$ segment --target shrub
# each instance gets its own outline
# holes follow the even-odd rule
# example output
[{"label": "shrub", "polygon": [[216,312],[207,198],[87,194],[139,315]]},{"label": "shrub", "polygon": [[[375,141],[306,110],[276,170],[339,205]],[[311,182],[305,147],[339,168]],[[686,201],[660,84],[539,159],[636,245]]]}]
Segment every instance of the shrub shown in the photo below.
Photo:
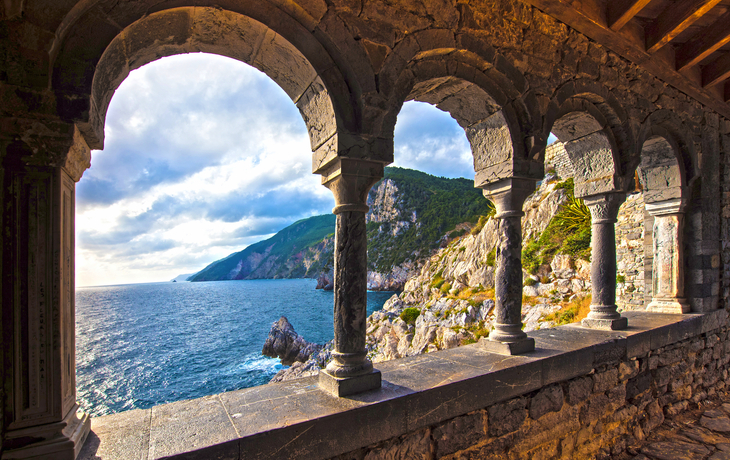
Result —
[{"label": "shrub", "polygon": [[408,307],[401,312],[400,317],[406,323],[411,325],[415,324],[416,320],[420,315],[420,309],[413,307]]},{"label": "shrub", "polygon": [[567,204],[555,218],[559,228],[567,232],[578,232],[591,227],[591,215],[589,210],[582,199],[577,199],[571,195]]},{"label": "shrub", "polygon": [[451,283],[447,282],[444,282],[440,287],[440,291],[444,294],[448,294],[448,293],[451,288]]},{"label": "shrub", "polygon": [[486,264],[491,267],[495,266],[496,254],[496,247],[486,255]]},{"label": "shrub", "polygon": [[626,280],[624,275],[619,274],[619,275],[616,276],[616,282],[620,284],[621,283],[625,283]]},{"label": "shrub", "polygon": [[532,278],[530,278],[528,277],[524,282],[524,286],[528,286],[527,287],[536,285],[537,283],[538,285],[538,281]]},{"label": "shrub", "polygon": [[475,226],[471,229],[471,235],[478,235],[481,231],[489,218],[486,216],[480,216],[478,221]]}]

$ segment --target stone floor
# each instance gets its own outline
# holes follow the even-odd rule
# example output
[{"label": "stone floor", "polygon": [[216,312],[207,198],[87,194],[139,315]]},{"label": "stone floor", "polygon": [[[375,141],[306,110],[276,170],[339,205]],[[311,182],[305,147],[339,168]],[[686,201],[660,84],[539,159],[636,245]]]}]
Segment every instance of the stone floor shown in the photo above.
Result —
[{"label": "stone floor", "polygon": [[611,459],[615,460],[730,460],[730,392],[720,392],[712,398],[701,402],[698,408],[690,408],[675,415],[666,417],[664,422],[644,439],[640,444],[628,447],[626,452]]}]

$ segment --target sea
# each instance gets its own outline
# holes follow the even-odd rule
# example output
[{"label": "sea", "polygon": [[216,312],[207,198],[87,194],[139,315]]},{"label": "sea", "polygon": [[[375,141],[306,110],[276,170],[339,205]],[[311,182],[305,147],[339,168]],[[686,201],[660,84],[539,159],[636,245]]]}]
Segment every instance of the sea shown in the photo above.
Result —
[{"label": "sea", "polygon": [[[76,289],[76,370],[78,402],[89,415],[98,416],[188,399],[265,384],[283,367],[278,360],[262,356],[261,351],[272,324],[285,315],[296,331],[310,342],[325,343],[333,338],[333,292],[314,289],[317,281],[309,279],[288,280],[256,280],[201,282],[173,282],[87,287]],[[368,314],[380,309],[393,292],[368,292]]]}]

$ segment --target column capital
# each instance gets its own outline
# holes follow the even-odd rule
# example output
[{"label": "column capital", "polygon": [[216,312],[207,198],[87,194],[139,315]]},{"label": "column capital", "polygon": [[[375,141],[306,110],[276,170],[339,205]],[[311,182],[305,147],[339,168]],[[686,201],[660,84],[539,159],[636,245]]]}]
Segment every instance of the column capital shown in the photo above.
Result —
[{"label": "column capital", "polygon": [[486,185],[478,186],[483,189],[483,195],[494,204],[497,212],[495,218],[517,217],[523,217],[522,207],[526,198],[535,191],[536,180],[528,178],[521,178],[515,177],[500,180]]},{"label": "column capital", "polygon": [[653,216],[663,216],[668,215],[683,214],[685,210],[686,202],[683,198],[676,198],[650,203],[646,203],[645,206],[646,211]]},{"label": "column capital", "polygon": [[368,192],[373,185],[384,176],[384,163],[358,159],[338,158],[329,165],[322,173],[322,185],[330,189],[334,196],[336,205],[333,210],[334,214],[351,211],[367,212],[369,208],[366,204]]},{"label": "column capital", "polygon": [[626,195],[622,192],[610,193],[588,196],[583,198],[585,204],[591,213],[593,224],[599,223],[608,224],[614,224],[617,220],[618,212],[621,205],[625,200]]}]

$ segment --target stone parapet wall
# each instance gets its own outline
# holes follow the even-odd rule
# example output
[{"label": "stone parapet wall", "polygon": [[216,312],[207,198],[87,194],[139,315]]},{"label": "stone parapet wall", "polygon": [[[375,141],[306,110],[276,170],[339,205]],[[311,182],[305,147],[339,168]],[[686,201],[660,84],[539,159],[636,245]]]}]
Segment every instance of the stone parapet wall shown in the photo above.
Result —
[{"label": "stone parapet wall", "polygon": [[[646,272],[645,257],[645,235],[652,232],[645,232],[645,207],[642,193],[636,193],[627,196],[619,211],[618,220],[615,226],[617,254],[617,281],[624,280],[617,283],[616,301],[619,308],[623,310],[636,310],[645,308],[645,278],[651,285],[651,256],[649,257],[648,272]],[[648,253],[652,253],[652,248],[650,243]]]},{"label": "stone parapet wall", "polygon": [[[564,458],[604,458],[624,452],[626,448],[643,440],[648,433],[663,422],[665,415],[674,415],[698,404],[726,387],[730,357],[730,329],[726,323],[727,314],[722,311],[707,318],[717,326],[703,333],[690,327],[683,331],[658,331],[668,342],[632,357],[630,343],[628,354],[621,354],[608,343],[597,346],[593,370],[588,374],[544,386],[537,390],[507,400],[335,458],[339,459],[442,458],[446,459],[467,458],[553,459]],[[673,341],[671,335],[678,335],[681,339]]]}]

